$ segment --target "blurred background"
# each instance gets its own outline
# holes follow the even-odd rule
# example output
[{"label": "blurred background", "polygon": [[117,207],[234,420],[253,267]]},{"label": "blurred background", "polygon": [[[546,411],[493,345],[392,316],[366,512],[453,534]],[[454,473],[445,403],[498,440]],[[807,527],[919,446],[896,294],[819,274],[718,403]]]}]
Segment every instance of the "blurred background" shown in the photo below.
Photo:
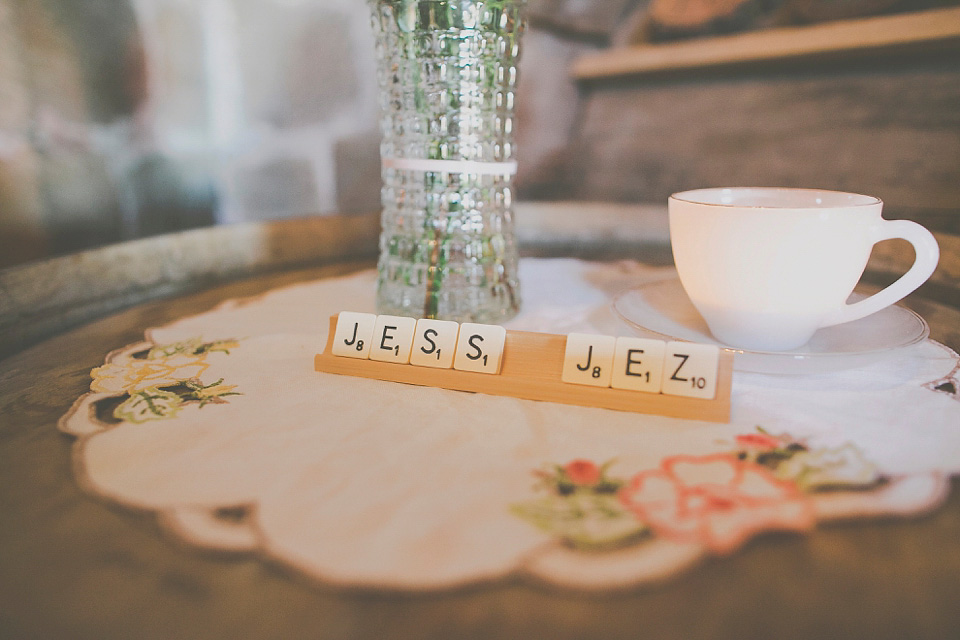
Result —
[{"label": "blurred background", "polygon": [[[361,0],[0,0],[0,267],[130,239],[216,224],[379,211],[379,163],[375,66],[367,3]],[[615,74],[576,80],[570,70],[579,59],[640,43],[683,42],[716,35],[942,8],[959,2],[939,0],[529,0],[517,102],[518,192],[520,199],[662,203],[675,190],[718,185],[804,186],[865,192],[885,199],[887,217],[910,217],[938,230],[960,231],[960,48],[955,40],[924,47],[894,47],[844,59],[772,65],[709,66],[665,73]]]}]

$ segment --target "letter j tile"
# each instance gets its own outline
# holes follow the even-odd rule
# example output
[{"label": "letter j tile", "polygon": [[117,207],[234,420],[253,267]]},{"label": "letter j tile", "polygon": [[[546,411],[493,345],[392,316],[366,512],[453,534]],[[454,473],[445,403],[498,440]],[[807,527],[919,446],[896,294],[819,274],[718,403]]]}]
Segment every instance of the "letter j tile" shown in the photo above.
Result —
[{"label": "letter j tile", "polygon": [[616,339],[612,336],[576,333],[572,333],[567,336],[563,367],[561,378],[563,382],[602,387],[610,386]]}]

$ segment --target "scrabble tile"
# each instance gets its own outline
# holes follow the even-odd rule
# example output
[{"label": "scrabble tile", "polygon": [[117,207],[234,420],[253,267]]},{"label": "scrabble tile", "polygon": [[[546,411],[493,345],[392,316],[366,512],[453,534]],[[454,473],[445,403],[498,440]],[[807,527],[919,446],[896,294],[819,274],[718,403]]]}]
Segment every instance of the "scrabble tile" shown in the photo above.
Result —
[{"label": "scrabble tile", "polygon": [[377,316],[375,314],[344,311],[338,314],[338,319],[331,351],[332,355],[362,359],[368,359],[370,352],[370,347]]},{"label": "scrabble tile", "polygon": [[612,369],[611,387],[621,389],[657,393],[661,391],[662,374],[666,345],[665,341],[632,337],[617,337]]},{"label": "scrabble tile", "polygon": [[501,364],[506,335],[506,331],[502,326],[468,323],[462,323],[460,327],[453,368],[457,370],[494,374],[499,373]]},{"label": "scrabble tile", "polygon": [[561,380],[564,382],[585,385],[605,387],[610,386],[616,339],[612,336],[572,333],[567,336]]},{"label": "scrabble tile", "polygon": [[719,348],[714,345],[679,342],[667,342],[663,368],[662,392],[666,394],[708,399],[715,398],[719,360]]},{"label": "scrabble tile", "polygon": [[409,360],[416,323],[416,319],[408,317],[380,315],[376,318],[375,328],[373,332],[370,356],[370,360],[407,364]]},{"label": "scrabble tile", "polygon": [[460,325],[456,322],[431,319],[419,319],[416,324],[414,339],[409,361],[411,365],[439,368],[452,368]]}]

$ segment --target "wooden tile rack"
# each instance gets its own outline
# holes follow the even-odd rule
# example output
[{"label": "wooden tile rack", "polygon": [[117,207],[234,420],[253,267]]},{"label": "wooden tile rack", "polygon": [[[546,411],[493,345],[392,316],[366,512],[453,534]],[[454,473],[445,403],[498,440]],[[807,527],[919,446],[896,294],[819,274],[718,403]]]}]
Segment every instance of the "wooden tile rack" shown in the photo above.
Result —
[{"label": "wooden tile rack", "polygon": [[732,353],[721,350],[719,363],[716,393],[712,400],[608,388],[593,387],[562,382],[561,375],[567,336],[507,330],[500,374],[476,373],[451,369],[441,369],[334,356],[331,351],[338,316],[331,316],[328,343],[324,352],[315,356],[315,371],[383,380],[409,384],[567,404],[715,422],[729,422],[733,361]]}]

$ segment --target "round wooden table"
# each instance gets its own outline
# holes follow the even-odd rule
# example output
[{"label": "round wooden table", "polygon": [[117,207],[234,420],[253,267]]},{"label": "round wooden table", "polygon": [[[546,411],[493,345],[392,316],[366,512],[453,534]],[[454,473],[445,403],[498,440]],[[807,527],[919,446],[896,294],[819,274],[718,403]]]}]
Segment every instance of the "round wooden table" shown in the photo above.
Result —
[{"label": "round wooden table", "polygon": [[[377,217],[361,215],[209,229],[122,245],[0,272],[0,411],[0,508],[0,638],[358,638],[858,638],[960,638],[960,482],[955,481],[947,504],[926,518],[823,525],[808,536],[768,535],[754,540],[735,556],[713,559],[665,584],[598,596],[549,589],[520,582],[502,582],[443,593],[406,594],[328,589],[255,557],[224,556],[197,551],[165,535],[150,513],[136,513],[96,499],[80,490],[71,471],[71,439],[56,430],[56,421],[89,386],[89,373],[110,350],[141,339],[146,328],[209,309],[222,300],[252,295],[283,284],[349,273],[375,264]],[[662,208],[567,205],[521,207],[519,236],[527,254],[670,261]],[[930,322],[933,338],[960,348],[960,304],[955,289],[936,281],[907,302]],[[870,277],[881,284],[895,258],[881,256]],[[955,269],[955,254],[944,265]]]}]

